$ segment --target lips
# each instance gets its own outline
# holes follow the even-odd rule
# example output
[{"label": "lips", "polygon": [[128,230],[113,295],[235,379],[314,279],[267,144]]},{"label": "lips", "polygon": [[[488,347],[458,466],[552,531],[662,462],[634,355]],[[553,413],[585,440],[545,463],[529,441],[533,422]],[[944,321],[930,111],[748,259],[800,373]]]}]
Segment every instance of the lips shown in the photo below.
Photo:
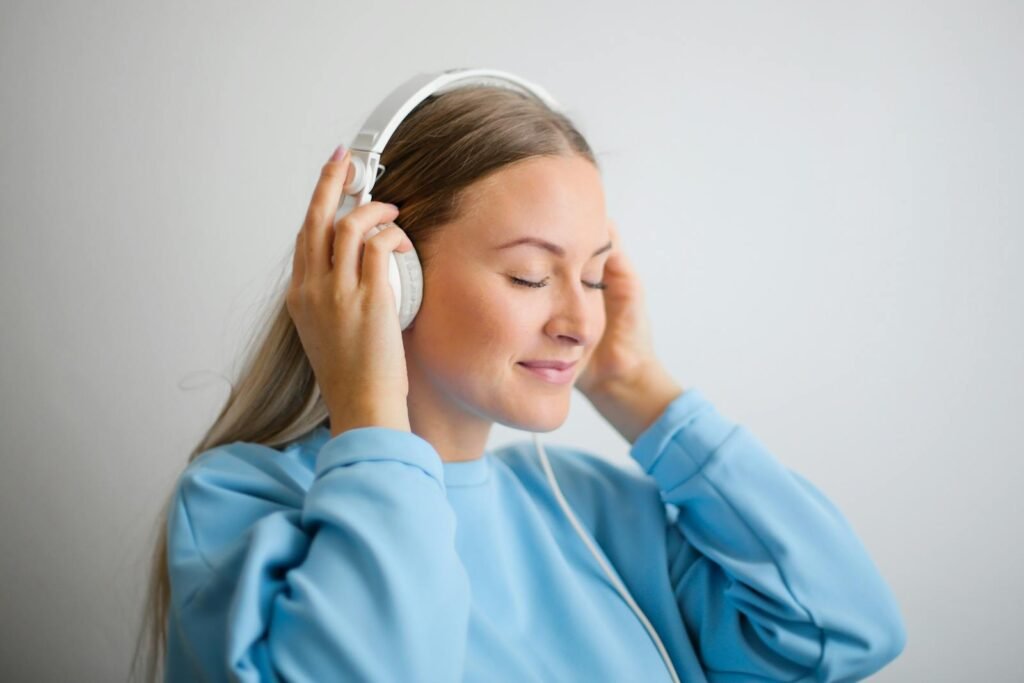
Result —
[{"label": "lips", "polygon": [[564,361],[542,360],[535,360],[531,361],[521,361],[520,363],[532,368],[549,368],[557,370],[565,370],[574,366],[577,361],[566,362]]},{"label": "lips", "polygon": [[525,361],[517,363],[532,375],[550,383],[557,384],[565,384],[570,382],[573,378],[573,371],[576,361],[571,362],[553,361],[541,361]]}]

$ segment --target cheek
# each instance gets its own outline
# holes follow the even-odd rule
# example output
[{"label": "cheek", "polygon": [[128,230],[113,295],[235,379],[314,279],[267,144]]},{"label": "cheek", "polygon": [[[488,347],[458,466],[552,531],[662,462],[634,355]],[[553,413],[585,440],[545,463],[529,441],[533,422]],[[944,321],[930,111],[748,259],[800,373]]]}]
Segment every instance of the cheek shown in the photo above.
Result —
[{"label": "cheek", "polygon": [[535,324],[530,315],[536,315],[536,310],[528,307],[506,287],[497,283],[484,287],[478,287],[471,292],[463,293],[460,299],[463,308],[460,314],[462,327],[468,339],[472,339],[475,347],[466,353],[483,362],[505,361],[518,357],[525,352],[524,344]]},{"label": "cheek", "polygon": [[527,339],[538,323],[533,319],[537,314],[536,307],[531,307],[497,279],[483,275],[475,277],[448,278],[425,283],[426,294],[420,312],[423,316],[423,334],[419,340],[423,356],[464,371],[466,367],[491,368],[496,364],[511,362],[529,350]]}]

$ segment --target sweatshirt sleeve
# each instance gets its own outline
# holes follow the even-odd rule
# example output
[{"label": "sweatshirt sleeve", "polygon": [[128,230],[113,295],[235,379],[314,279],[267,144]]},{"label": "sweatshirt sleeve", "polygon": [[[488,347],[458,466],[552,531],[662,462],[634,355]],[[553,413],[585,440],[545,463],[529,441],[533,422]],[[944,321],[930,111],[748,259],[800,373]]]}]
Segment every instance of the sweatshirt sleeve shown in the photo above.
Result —
[{"label": "sweatshirt sleeve", "polygon": [[906,631],[895,598],[856,534],[836,506],[810,482],[782,465],[750,432],[721,415],[699,390],[691,388],[675,399],[633,444],[630,455],[657,482],[663,501],[679,510],[668,530],[667,546],[670,578],[680,613],[711,683],[762,680],[812,682],[862,680],[896,658],[905,647]]},{"label": "sweatshirt sleeve", "polygon": [[307,491],[271,463],[283,454],[267,446],[238,442],[203,453],[181,476],[168,520],[168,551],[172,590],[169,628],[181,654],[168,659],[167,680],[320,682],[325,681],[461,681],[470,607],[469,579],[455,549],[455,516],[446,497],[441,459],[431,445],[417,435],[378,426],[350,429],[328,440],[317,453],[314,478]]}]

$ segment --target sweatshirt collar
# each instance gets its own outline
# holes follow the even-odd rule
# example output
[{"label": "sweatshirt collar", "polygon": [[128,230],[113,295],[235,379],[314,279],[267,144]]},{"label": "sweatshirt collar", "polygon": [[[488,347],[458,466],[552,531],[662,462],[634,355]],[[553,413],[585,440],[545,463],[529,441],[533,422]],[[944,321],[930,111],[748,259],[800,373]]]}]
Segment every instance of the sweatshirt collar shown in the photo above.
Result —
[{"label": "sweatshirt collar", "polygon": [[491,476],[493,455],[486,450],[481,457],[472,460],[460,461],[442,462],[445,483],[446,487],[465,487],[478,486],[487,482]]},{"label": "sweatshirt collar", "polygon": [[[485,451],[483,455],[475,459],[463,461],[441,461],[444,475],[444,482],[446,487],[470,487],[482,485],[489,481],[493,467],[493,454],[489,451]],[[322,425],[314,430],[302,440],[315,456],[324,443],[331,438],[329,428]]]}]

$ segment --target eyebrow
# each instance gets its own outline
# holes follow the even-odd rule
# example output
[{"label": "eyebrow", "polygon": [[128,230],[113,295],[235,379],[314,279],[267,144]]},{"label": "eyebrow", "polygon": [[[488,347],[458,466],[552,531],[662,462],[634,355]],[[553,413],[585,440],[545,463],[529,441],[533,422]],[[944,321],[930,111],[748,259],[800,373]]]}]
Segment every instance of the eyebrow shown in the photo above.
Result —
[{"label": "eyebrow", "polygon": [[[525,244],[542,248],[560,257],[564,257],[566,253],[564,248],[539,238],[531,237],[522,237],[496,247],[495,250],[499,250]],[[593,253],[592,257],[596,256],[611,249],[613,245],[611,241]]]}]

